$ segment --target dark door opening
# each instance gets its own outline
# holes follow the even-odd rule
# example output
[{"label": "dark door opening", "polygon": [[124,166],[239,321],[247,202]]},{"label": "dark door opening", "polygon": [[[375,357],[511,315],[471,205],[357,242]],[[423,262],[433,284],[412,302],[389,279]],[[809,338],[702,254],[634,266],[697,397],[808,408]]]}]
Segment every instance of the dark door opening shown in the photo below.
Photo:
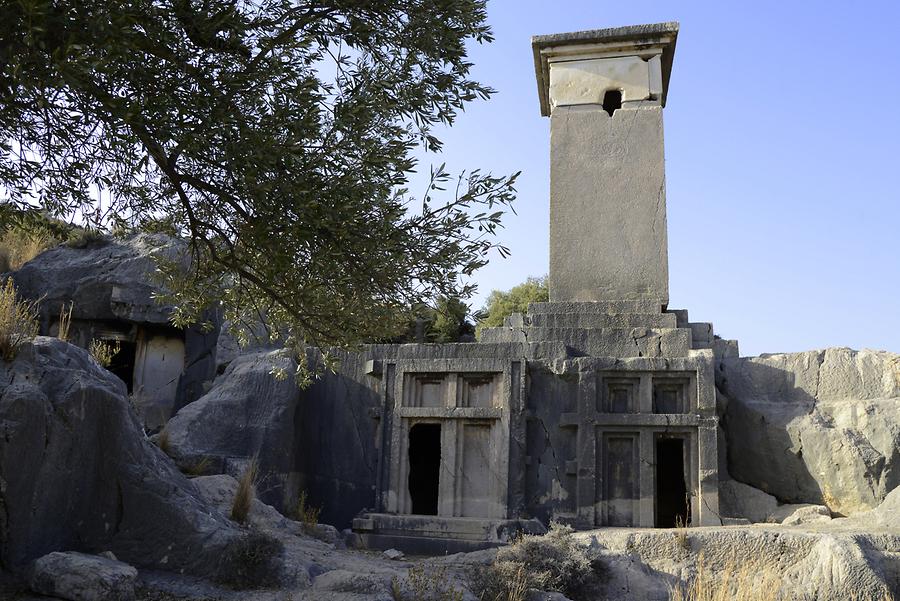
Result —
[{"label": "dark door opening", "polygon": [[412,506],[412,513],[422,515],[438,515],[439,478],[441,457],[441,424],[417,424],[411,427],[409,434],[409,470],[408,485]]},{"label": "dark door opening", "polygon": [[122,341],[118,342],[109,342],[109,344],[118,344],[119,350],[112,357],[109,365],[107,369],[121,379],[126,385],[129,394],[133,392],[133,386],[136,355],[136,343],[128,341]]},{"label": "dark door opening", "polygon": [[656,440],[655,493],[655,526],[661,528],[669,528],[679,526],[687,526],[690,518],[686,484],[685,481],[684,440],[676,438],[661,438]]}]

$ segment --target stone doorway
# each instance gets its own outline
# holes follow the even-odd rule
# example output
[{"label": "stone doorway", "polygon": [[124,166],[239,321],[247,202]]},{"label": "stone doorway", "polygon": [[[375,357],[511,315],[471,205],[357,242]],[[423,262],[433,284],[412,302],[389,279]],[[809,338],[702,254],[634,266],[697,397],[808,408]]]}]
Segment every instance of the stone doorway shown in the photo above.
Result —
[{"label": "stone doorway", "polygon": [[126,340],[104,340],[109,344],[118,344],[119,349],[111,359],[108,370],[121,379],[126,385],[128,394],[133,393],[134,383],[134,375],[136,352],[136,345],[134,341]]},{"label": "stone doorway", "polygon": [[655,526],[659,528],[672,528],[678,526],[687,526],[690,521],[690,516],[688,490],[686,484],[686,447],[684,438],[658,437],[655,442]]},{"label": "stone doorway", "polygon": [[409,467],[408,486],[411,503],[411,513],[421,515],[437,515],[439,494],[441,455],[441,425],[433,423],[421,423],[411,426],[409,433]]}]

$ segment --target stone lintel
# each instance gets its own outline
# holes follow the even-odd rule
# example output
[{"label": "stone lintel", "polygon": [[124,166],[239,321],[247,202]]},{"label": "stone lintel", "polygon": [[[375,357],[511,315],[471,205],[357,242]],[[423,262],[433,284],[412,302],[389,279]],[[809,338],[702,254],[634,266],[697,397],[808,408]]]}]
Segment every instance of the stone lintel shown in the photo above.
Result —
[{"label": "stone lintel", "polygon": [[661,55],[661,105],[665,106],[667,91],[679,26],[677,22],[660,23],[537,36],[531,38],[541,111],[542,116],[549,116],[551,108],[549,91],[550,85],[550,62],[554,60],[578,60],[582,58],[637,56],[648,59]]}]

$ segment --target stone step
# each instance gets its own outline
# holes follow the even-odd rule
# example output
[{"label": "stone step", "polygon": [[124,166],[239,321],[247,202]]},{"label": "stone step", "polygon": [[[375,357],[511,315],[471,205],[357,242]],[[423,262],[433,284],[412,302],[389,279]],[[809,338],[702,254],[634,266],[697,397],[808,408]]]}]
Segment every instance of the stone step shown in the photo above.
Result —
[{"label": "stone step", "polygon": [[641,299],[641,300],[602,301],[592,302],[551,302],[531,303],[527,312],[531,315],[549,313],[586,313],[627,314],[631,313],[646,314],[656,314],[662,312],[662,303],[658,301]]},{"label": "stone step", "polygon": [[369,550],[375,549],[379,550],[396,549],[408,555],[435,556],[444,556],[459,553],[468,553],[501,546],[507,543],[492,541],[485,541],[395,534],[385,534],[364,532],[355,534],[356,541],[352,544],[358,548]]},{"label": "stone step", "polygon": [[481,341],[487,343],[530,342],[559,341],[566,345],[572,354],[586,356],[625,357],[686,357],[692,349],[691,329],[681,328],[589,328],[537,327],[529,326],[521,328],[484,328],[481,333]]},{"label": "stone step", "polygon": [[688,327],[689,317],[688,310],[684,309],[668,309],[664,312],[672,314],[676,316],[677,323],[677,327]]},{"label": "stone step", "polygon": [[736,358],[740,356],[739,344],[737,340],[729,340],[718,338],[716,338],[711,346],[717,359],[732,358]]},{"label": "stone step", "polygon": [[692,332],[692,343],[694,349],[712,348],[715,339],[712,323],[704,322],[692,322],[688,324]]},{"label": "stone step", "polygon": [[[633,328],[637,327],[658,328],[676,328],[676,315],[666,313],[642,314],[572,313],[537,313],[526,317],[525,322],[532,327],[577,328]],[[517,324],[509,323],[513,328]]]}]

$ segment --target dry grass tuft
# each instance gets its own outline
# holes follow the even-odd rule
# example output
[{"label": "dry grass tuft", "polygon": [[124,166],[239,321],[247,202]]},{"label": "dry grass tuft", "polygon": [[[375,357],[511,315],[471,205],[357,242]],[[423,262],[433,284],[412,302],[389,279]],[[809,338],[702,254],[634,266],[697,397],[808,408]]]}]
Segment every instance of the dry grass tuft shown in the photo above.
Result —
[{"label": "dry grass tuft", "polygon": [[35,302],[17,298],[17,293],[12,279],[8,278],[0,291],[0,357],[5,361],[12,361],[23,343],[37,335],[39,331],[39,325],[37,319],[38,310]]},{"label": "dry grass tuft", "polygon": [[239,523],[245,523],[249,515],[256,492],[255,488],[258,476],[258,459],[255,457],[249,461],[245,470],[238,482],[238,486],[232,504],[231,515],[231,519]]},{"label": "dry grass tuft", "polygon": [[[210,468],[212,462],[209,458],[204,456],[197,462],[183,469],[183,472],[190,477],[204,476]],[[168,436],[166,439],[168,445]]]},{"label": "dry grass tuft", "polygon": [[18,270],[21,266],[49,248],[56,245],[58,241],[39,235],[27,233],[17,229],[8,229],[0,235],[0,271],[4,272]]},{"label": "dry grass tuft", "polygon": [[89,344],[88,351],[100,365],[106,368],[110,366],[115,355],[119,353],[121,349],[121,345],[119,341],[107,341],[94,339]]},{"label": "dry grass tuft", "polygon": [[691,550],[690,542],[688,536],[688,526],[680,515],[676,516],[675,533],[677,541],[680,547],[686,550]]},{"label": "dry grass tuft", "polygon": [[465,598],[463,591],[455,586],[452,582],[446,566],[420,564],[410,568],[404,580],[394,577],[391,583],[392,595],[396,601],[461,601]]},{"label": "dry grass tuft", "polygon": [[780,591],[781,578],[771,570],[761,569],[751,561],[746,561],[738,568],[736,560],[732,558],[719,570],[712,569],[706,562],[702,553],[698,556],[696,576],[687,584],[673,589],[670,595],[670,601],[783,601]]},{"label": "dry grass tuft", "polygon": [[169,432],[167,426],[163,426],[163,427],[159,432],[156,438],[155,442],[159,449],[169,456],[171,455],[171,445]]},{"label": "dry grass tuft", "polygon": [[57,338],[64,341],[68,341],[70,333],[72,315],[73,307],[73,303],[70,302],[67,309],[65,303],[61,306],[58,324],[58,329]]},{"label": "dry grass tuft", "polygon": [[90,228],[73,228],[65,242],[68,247],[82,249],[96,243],[105,242],[108,238],[102,231]]},{"label": "dry grass tuft", "polygon": [[308,499],[306,491],[300,492],[300,494],[295,514],[295,519],[305,525],[313,527],[317,525],[319,520],[319,516],[321,512],[321,507],[315,507],[308,504]]}]

